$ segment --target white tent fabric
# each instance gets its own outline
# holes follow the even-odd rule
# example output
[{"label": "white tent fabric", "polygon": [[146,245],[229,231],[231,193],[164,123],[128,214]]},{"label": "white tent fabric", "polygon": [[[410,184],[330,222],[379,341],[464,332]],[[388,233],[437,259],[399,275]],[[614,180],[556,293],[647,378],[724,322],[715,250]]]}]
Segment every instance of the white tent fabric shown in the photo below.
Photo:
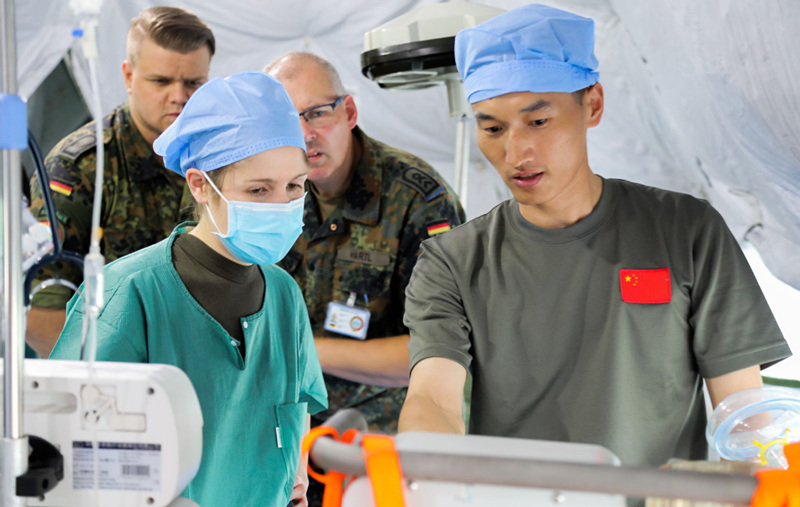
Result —
[{"label": "white tent fabric", "polygon": [[[691,193],[710,200],[723,215],[737,238],[753,241],[770,269],[781,279],[800,289],[800,97],[795,84],[799,82],[800,4],[797,0],[744,1],[724,0],[672,0],[668,2],[643,2],[639,0],[546,0],[547,4],[590,16],[596,20],[597,54],[606,97],[605,115],[600,126],[590,132],[590,164],[597,173]],[[182,0],[172,3],[195,12],[213,28],[219,47],[212,63],[212,77],[260,68],[286,50],[311,50],[329,59],[339,69],[346,87],[359,106],[359,123],[369,135],[424,157],[452,183],[457,120],[449,117],[444,87],[405,92],[385,91],[361,75],[360,57],[364,33],[412,9],[435,2],[424,0],[299,0],[292,2],[253,0]],[[70,35],[77,21],[66,1],[27,0],[17,2],[18,70],[21,96],[28,97],[74,44]],[[129,20],[141,9],[162,3],[148,0],[105,1],[101,13],[98,34],[101,93],[104,112],[126,98],[120,71]],[[511,195],[473,144],[469,172],[468,217],[478,216]],[[78,51],[73,51],[73,71],[82,90],[89,96],[87,68]],[[508,9],[527,3],[519,0],[484,0],[487,5]]]}]

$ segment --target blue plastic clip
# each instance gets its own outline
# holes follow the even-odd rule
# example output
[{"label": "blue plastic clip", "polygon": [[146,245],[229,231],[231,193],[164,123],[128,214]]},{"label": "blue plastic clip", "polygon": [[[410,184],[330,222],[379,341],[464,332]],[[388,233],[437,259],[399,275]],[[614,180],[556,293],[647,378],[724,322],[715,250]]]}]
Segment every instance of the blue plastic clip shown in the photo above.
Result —
[{"label": "blue plastic clip", "polygon": [[18,95],[0,94],[0,149],[26,150],[27,146],[28,137],[27,124],[27,114],[26,103]]}]

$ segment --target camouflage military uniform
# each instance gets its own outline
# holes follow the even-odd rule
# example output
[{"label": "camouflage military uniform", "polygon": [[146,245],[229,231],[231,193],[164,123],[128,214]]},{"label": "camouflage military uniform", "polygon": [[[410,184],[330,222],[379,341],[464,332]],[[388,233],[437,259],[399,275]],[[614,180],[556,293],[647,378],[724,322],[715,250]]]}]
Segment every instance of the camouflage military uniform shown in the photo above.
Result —
[{"label": "camouflage military uniform", "polygon": [[[105,153],[103,190],[100,223],[102,229],[101,250],[107,262],[155,243],[168,236],[176,225],[188,216],[192,198],[181,177],[163,167],[134,124],[128,104],[122,104],[102,120]],[[60,235],[64,249],[84,255],[89,251],[96,162],[95,122],[90,122],[66,137],[53,148],[45,160],[46,169],[51,180],[50,189],[56,208]],[[64,308],[72,293],[68,288],[53,286],[38,292],[31,303],[35,306],[49,308]],[[79,267],[69,263],[58,263],[42,269],[35,284],[44,279],[56,277],[66,279],[78,285],[83,280]],[[34,216],[43,221],[47,219],[40,182],[35,174],[31,181],[32,203],[30,207]]]},{"label": "camouflage military uniform", "polygon": [[[363,153],[342,202],[322,224],[317,200],[310,191],[306,196],[303,233],[281,264],[297,281],[304,294],[315,336],[338,336],[322,329],[330,301],[346,301],[351,293],[357,293],[356,305],[370,310],[367,339],[407,334],[408,330],[403,324],[405,292],[422,241],[431,235],[464,222],[464,213],[455,194],[438,174],[423,160],[369,138],[357,128],[353,131],[363,146]],[[406,388],[386,388],[355,383],[330,375],[325,375],[330,409],[314,416],[315,426],[341,408],[355,407],[365,414],[372,429],[390,433],[396,432],[399,412],[406,395]]]}]

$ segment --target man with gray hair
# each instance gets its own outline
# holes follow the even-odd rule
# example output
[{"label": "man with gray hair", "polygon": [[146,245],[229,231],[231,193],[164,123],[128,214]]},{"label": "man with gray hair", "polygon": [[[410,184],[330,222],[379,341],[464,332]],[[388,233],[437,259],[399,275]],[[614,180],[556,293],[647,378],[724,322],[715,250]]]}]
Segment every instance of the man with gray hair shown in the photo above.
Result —
[{"label": "man with gray hair", "polygon": [[[215,51],[215,38],[206,24],[192,13],[180,8],[159,6],[146,9],[133,18],[127,36],[126,59],[121,65],[128,101],[103,118],[105,159],[101,219],[101,250],[107,262],[155,243],[168,236],[174,227],[188,216],[191,197],[182,179],[164,167],[162,159],[152,151],[153,141],[175,120],[194,91],[208,80],[210,61]],[[39,220],[47,220],[42,191],[52,191],[61,241],[65,250],[85,255],[89,249],[96,162],[95,122],[93,121],[67,136],[52,149],[44,162],[50,179],[49,189],[42,189],[37,175],[31,181],[32,200],[31,211]],[[51,286],[34,295],[28,319],[27,343],[42,357],[47,357],[58,337],[65,320],[65,307],[72,294],[65,286]],[[83,279],[79,267],[66,263],[45,267],[37,276],[36,284],[43,279],[60,278],[79,285]]]},{"label": "man with gray hair", "polygon": [[324,59],[311,53],[295,52],[279,57],[264,69],[283,84],[300,115],[310,164],[303,233],[281,264],[295,279],[303,290],[329,395],[329,410],[311,418],[315,426],[338,409],[352,407],[363,412],[373,430],[396,433],[398,417],[408,379],[408,330],[402,322],[406,287],[422,241],[463,223],[464,213],[454,192],[431,166],[415,156],[372,139],[357,126],[358,113],[353,97],[345,92],[337,71]]},{"label": "man with gray hair", "polygon": [[[304,292],[316,338],[318,352],[328,385],[331,410],[353,406],[365,412],[373,428],[394,433],[405,390],[392,388],[407,385],[407,330],[402,323],[404,292],[422,240],[460,224],[465,216],[455,194],[438,173],[421,159],[368,137],[357,125],[358,114],[354,98],[346,93],[336,70],[323,58],[308,52],[292,52],[279,57],[263,70],[283,83],[301,117],[310,165],[304,232],[281,265],[295,277]],[[348,326],[336,327],[331,321],[342,321],[346,315]],[[364,323],[362,328],[352,329],[349,322]]]}]

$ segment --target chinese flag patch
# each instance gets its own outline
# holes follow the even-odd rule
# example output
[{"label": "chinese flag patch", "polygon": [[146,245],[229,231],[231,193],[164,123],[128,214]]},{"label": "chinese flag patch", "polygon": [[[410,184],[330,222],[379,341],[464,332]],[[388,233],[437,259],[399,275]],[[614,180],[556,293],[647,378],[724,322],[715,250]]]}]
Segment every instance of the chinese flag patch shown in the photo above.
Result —
[{"label": "chinese flag patch", "polygon": [[622,300],[629,303],[641,303],[650,304],[667,303],[671,301],[671,280],[669,268],[663,268],[659,269],[620,269],[620,285]]}]

